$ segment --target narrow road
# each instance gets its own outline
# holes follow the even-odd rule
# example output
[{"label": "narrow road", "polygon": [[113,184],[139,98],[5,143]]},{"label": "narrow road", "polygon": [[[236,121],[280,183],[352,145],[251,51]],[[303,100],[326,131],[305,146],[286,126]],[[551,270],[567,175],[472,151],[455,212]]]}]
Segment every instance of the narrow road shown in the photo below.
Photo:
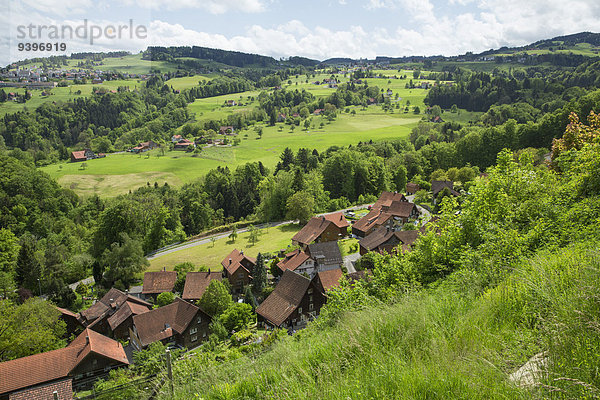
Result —
[{"label": "narrow road", "polygon": [[[219,239],[228,237],[232,231],[227,231],[225,232],[219,233],[181,243],[170,245],[151,253],[146,257],[148,260],[152,260],[161,256],[200,245],[210,243],[212,238]],[[255,225],[257,229],[263,229],[267,227],[275,227],[293,223],[297,221],[288,220],[290,221],[275,222],[266,224]],[[237,231],[239,233],[243,233],[248,231],[248,228],[244,228]]]},{"label": "narrow road", "polygon": [[[173,244],[160,249],[147,255],[147,260],[152,260],[161,256],[181,250],[204,244],[210,243],[211,238],[219,239],[228,237],[231,231],[224,232],[215,234],[185,242]],[[274,222],[267,224],[256,225],[256,228],[261,229],[268,227],[275,227],[292,223],[296,223],[298,221],[289,220],[287,221]],[[369,203],[364,205],[354,206],[345,209],[326,213],[316,215],[318,216],[327,215],[342,211],[356,210],[368,207]],[[238,233],[243,233],[248,231],[248,228],[238,230]]]}]

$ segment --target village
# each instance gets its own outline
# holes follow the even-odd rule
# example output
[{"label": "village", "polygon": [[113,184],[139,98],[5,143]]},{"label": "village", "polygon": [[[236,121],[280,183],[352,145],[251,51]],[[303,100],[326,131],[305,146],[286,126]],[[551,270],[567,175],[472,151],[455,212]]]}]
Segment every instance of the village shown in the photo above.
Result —
[{"label": "village", "polygon": [[[405,193],[383,192],[374,204],[366,206],[366,214],[357,219],[350,209],[312,217],[293,237],[288,249],[278,250],[277,258],[265,259],[261,254],[256,258],[246,255],[243,249],[234,249],[221,260],[222,270],[189,272],[182,276],[182,272],[164,270],[144,273],[143,285],[123,291],[113,287],[87,308],[77,313],[56,306],[67,328],[67,336],[74,339],[64,348],[0,363],[0,398],[13,399],[40,398],[57,393],[63,398],[72,398],[73,393],[90,389],[97,380],[106,378],[112,369],[127,367],[134,363],[133,354],[146,349],[157,341],[174,348],[192,350],[206,342],[211,332],[211,322],[216,316],[201,306],[219,300],[210,298],[217,288],[226,288],[233,304],[251,304],[252,316],[249,326],[264,336],[277,329],[287,331],[290,335],[306,327],[309,322],[319,317],[322,306],[327,303],[328,293],[343,283],[351,286],[361,280],[369,280],[375,270],[361,267],[360,258],[370,252],[399,254],[409,252],[419,236],[435,228],[436,217],[410,201],[421,188],[417,184],[408,182]],[[441,194],[459,196],[451,181],[432,181],[433,203]],[[338,242],[349,237],[359,240],[349,256],[343,257]],[[269,293],[264,297],[249,289],[260,285],[256,280],[261,274],[265,277],[263,293]],[[267,274],[266,264],[272,265]],[[162,298],[169,298],[165,305]]]}]

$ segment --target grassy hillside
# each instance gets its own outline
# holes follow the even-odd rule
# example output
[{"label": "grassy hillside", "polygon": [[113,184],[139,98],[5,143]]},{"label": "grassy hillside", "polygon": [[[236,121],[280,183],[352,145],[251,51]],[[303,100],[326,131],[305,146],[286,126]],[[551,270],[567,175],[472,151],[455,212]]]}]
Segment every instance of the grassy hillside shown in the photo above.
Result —
[{"label": "grassy hillside", "polygon": [[284,225],[278,227],[259,230],[259,240],[253,245],[249,239],[249,233],[240,233],[237,240],[233,242],[228,238],[217,239],[214,244],[211,242],[185,249],[179,250],[151,260],[148,271],[155,271],[164,269],[172,270],[175,265],[185,262],[190,262],[198,266],[205,266],[213,270],[222,269],[221,260],[235,248],[243,250],[248,255],[255,258],[259,252],[265,253],[268,252],[272,253],[288,247],[291,243],[291,239],[301,228],[297,225]]},{"label": "grassy hillside", "polygon": [[[582,373],[599,361],[600,333],[581,325],[577,315],[596,321],[598,305],[593,296],[598,294],[600,273],[596,245],[578,245],[561,252],[544,252],[522,263],[506,282],[474,299],[467,296],[464,289],[453,284],[452,280],[435,290],[406,296],[392,306],[371,307],[361,311],[345,313],[335,325],[316,324],[293,337],[286,337],[267,352],[256,357],[239,357],[220,364],[200,357],[175,364],[175,399],[233,399],[416,399],[467,399],[561,397],[559,390],[552,392],[552,386],[576,397],[594,393],[592,389],[576,383],[561,385],[569,379],[584,380]],[[551,348],[549,375],[538,388],[520,388],[508,377],[541,349]],[[161,398],[170,398],[165,386]]]},{"label": "grassy hillside", "polygon": [[357,110],[357,115],[341,114],[336,121],[319,128],[320,122],[326,122],[322,117],[313,117],[314,130],[307,132],[298,128],[292,131],[288,125],[278,124],[273,127],[263,126],[262,140],[258,138],[258,134],[253,130],[238,132],[242,143],[233,147],[207,147],[197,158],[186,152],[167,152],[165,156],[159,157],[159,150],[140,155],[126,153],[109,155],[105,158],[86,162],[87,167],[83,170],[80,163],[65,163],[50,165],[41,169],[58,180],[61,185],[71,188],[81,195],[90,195],[95,193],[102,196],[115,196],[150,182],[166,182],[177,186],[202,176],[209,170],[220,165],[226,165],[232,168],[251,161],[261,161],[268,167],[275,167],[281,153],[288,146],[294,151],[302,147],[310,147],[322,151],[333,145],[343,146],[361,141],[393,139],[407,137],[420,117],[413,114],[383,113],[380,108],[372,106],[366,111]]}]

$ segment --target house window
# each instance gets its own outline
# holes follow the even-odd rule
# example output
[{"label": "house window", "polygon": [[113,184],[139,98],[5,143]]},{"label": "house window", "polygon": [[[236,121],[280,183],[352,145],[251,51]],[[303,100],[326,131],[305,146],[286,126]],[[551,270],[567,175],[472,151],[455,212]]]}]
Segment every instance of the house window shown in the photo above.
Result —
[{"label": "house window", "polygon": [[298,309],[298,313],[301,314],[302,314],[302,307],[299,307]]},{"label": "house window", "polygon": [[193,342],[197,341],[197,336],[195,335],[193,336],[191,336],[191,342]]},{"label": "house window", "polygon": [[190,330],[190,334],[192,334],[192,335],[196,333],[198,329],[197,328],[193,328]]},{"label": "house window", "polygon": [[313,301],[313,297],[311,294],[309,297],[309,302],[312,303]]},{"label": "house window", "polygon": [[312,294],[313,293],[313,289],[311,288],[308,289],[308,294]]},{"label": "house window", "polygon": [[202,317],[198,317],[197,322],[199,324],[203,323],[202,322]]},{"label": "house window", "polygon": [[205,338],[206,336],[206,332],[203,332],[203,333],[202,337]]},{"label": "house window", "polygon": [[311,302],[309,305],[309,311],[313,311],[314,310],[314,306]]}]

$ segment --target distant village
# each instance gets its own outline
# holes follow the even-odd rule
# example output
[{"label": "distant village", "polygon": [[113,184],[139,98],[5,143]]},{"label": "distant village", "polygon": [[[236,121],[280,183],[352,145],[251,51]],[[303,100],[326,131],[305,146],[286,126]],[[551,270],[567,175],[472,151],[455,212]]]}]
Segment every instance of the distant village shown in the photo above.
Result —
[{"label": "distant village", "polygon": [[[174,292],[179,273],[167,270],[144,273],[143,285],[132,287],[125,291],[112,288],[88,308],[76,313],[58,307],[61,318],[67,325],[67,336],[75,338],[64,348],[0,363],[0,399],[16,399],[53,398],[51,393],[58,393],[60,398],[72,398],[72,392],[90,389],[97,380],[105,378],[112,369],[129,366],[134,362],[133,355],[156,342],[187,349],[194,349],[208,339],[212,316],[199,306],[212,281],[226,282],[234,302],[248,302],[246,288],[253,282],[253,271],[258,259],[246,255],[243,249],[235,249],[224,255],[221,263],[222,271],[187,272],[182,293]],[[408,200],[420,189],[419,185],[409,182],[406,186],[406,195],[398,192],[383,192],[374,204],[367,206],[367,214],[356,220],[353,210],[340,211],[313,217],[292,237],[291,250],[278,250],[276,272],[267,276],[268,284],[274,289],[255,309],[257,328],[266,330],[285,329],[291,334],[306,327],[308,322],[318,318],[322,306],[327,303],[328,293],[345,279],[351,286],[360,280],[369,279],[373,272],[369,269],[355,269],[356,261],[367,252],[388,253],[408,253],[419,236],[434,228],[436,217],[430,218],[429,212]],[[432,181],[433,204],[440,194],[460,196],[450,181]],[[350,256],[343,257],[338,241],[348,237],[358,238],[358,246]],[[156,306],[158,296],[163,293],[175,293],[174,301],[161,307]]]}]

